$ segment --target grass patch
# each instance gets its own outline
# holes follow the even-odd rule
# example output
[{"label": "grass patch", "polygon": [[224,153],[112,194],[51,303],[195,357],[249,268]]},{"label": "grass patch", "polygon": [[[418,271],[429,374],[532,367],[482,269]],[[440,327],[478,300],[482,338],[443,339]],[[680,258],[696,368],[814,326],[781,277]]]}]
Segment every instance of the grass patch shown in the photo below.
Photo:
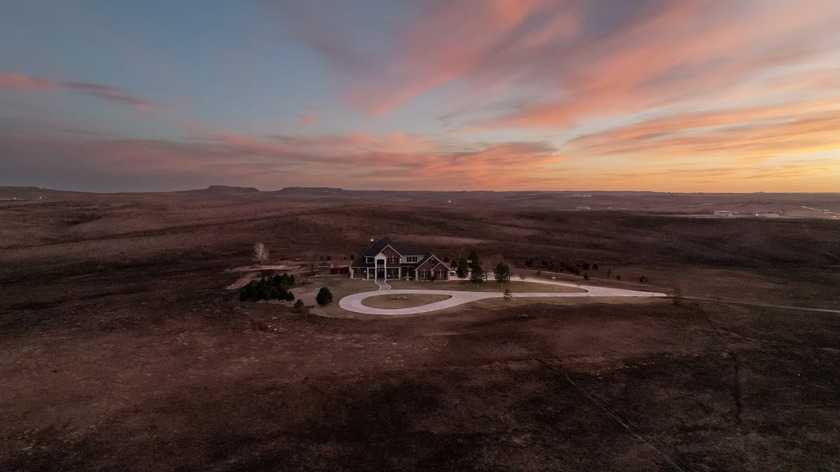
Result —
[{"label": "grass patch", "polygon": [[387,282],[395,289],[438,290],[468,291],[489,292],[503,292],[508,288],[514,293],[582,293],[586,290],[571,287],[536,283],[532,282],[512,281],[505,284],[501,284],[495,281],[489,281],[478,285],[465,281],[451,282],[447,281],[421,282],[400,280]]},{"label": "grass patch", "polygon": [[449,295],[425,294],[407,294],[395,295],[387,295],[375,296],[367,298],[362,301],[363,305],[373,308],[392,309],[408,308],[421,306],[451,298]]},{"label": "grass patch", "polygon": [[[306,306],[312,307],[310,313],[331,317],[343,317],[349,314],[338,306],[338,302],[345,296],[357,293],[373,291],[378,290],[378,286],[371,280],[356,279],[352,279],[344,277],[312,277],[303,282],[301,286],[293,288],[293,292],[296,298],[303,300]],[[315,298],[321,287],[328,287],[333,296],[333,301],[329,304],[323,307],[317,305]]]}]

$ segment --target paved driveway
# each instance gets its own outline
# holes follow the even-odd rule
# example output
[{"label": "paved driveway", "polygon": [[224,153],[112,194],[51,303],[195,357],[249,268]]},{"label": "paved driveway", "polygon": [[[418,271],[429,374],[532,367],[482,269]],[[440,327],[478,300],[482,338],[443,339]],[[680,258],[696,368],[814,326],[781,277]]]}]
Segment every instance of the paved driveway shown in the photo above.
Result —
[{"label": "paved driveway", "polygon": [[[339,301],[339,305],[342,309],[357,313],[376,315],[403,315],[427,313],[449,308],[475,301],[492,298],[502,298],[504,293],[496,292],[480,292],[436,290],[392,289],[384,293],[380,291],[358,293],[344,297]],[[587,292],[569,293],[546,292],[528,293],[512,293],[513,297],[520,298],[611,297],[667,297],[665,293],[639,291],[604,287],[599,287],[552,281],[541,279],[526,278],[525,281],[554,285],[558,285],[579,288]],[[430,294],[449,295],[451,298],[421,306],[397,309],[385,309],[368,307],[362,304],[363,299],[373,296],[380,296],[385,294],[390,295],[415,294]]]}]

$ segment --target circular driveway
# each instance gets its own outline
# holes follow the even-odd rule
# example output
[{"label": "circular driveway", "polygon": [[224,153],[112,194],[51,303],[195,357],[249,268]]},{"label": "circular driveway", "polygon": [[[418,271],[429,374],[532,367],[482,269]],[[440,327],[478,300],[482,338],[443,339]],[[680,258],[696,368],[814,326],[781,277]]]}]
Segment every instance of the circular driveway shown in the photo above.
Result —
[{"label": "circular driveway", "polygon": [[[485,292],[434,290],[393,289],[358,293],[346,296],[339,301],[339,305],[342,309],[352,312],[373,315],[405,315],[427,313],[446,309],[479,300],[504,297],[502,292]],[[516,298],[559,298],[582,297],[667,297],[664,293],[631,290],[580,285],[560,282],[548,281],[541,279],[526,278],[525,281],[540,283],[548,285],[558,285],[579,288],[587,291],[582,293],[553,292],[517,293],[511,295]],[[400,295],[407,294],[427,294],[450,295],[449,299],[415,307],[396,309],[385,309],[368,307],[362,304],[362,300],[372,296],[380,296],[386,294]]]}]

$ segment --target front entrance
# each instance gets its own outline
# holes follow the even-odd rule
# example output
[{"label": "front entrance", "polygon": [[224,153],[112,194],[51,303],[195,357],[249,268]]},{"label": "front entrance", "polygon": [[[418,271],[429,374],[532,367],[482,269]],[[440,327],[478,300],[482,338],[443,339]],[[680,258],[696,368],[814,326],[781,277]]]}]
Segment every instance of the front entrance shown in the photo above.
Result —
[{"label": "front entrance", "polygon": [[384,279],[385,277],[385,269],[383,268],[378,268],[376,271],[376,277],[377,279],[382,278]]}]

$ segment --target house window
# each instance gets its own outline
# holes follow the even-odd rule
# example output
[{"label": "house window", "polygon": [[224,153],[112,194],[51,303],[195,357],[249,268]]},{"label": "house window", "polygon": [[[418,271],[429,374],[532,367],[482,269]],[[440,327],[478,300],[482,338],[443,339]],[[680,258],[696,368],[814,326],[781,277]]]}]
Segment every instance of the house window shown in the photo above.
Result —
[{"label": "house window", "polygon": [[412,262],[416,263],[418,259],[417,256],[407,256],[407,262],[411,263]]},{"label": "house window", "polygon": [[436,265],[436,260],[433,258],[432,257],[429,261],[431,267],[432,266]]},{"label": "house window", "polygon": [[426,278],[427,270],[423,269],[419,270],[420,278]]},{"label": "house window", "polygon": [[398,258],[393,256],[392,256],[388,258],[388,263],[391,264],[395,264],[398,262]]},{"label": "house window", "polygon": [[371,256],[366,256],[365,259],[366,263],[372,263],[373,261],[373,257]]}]

